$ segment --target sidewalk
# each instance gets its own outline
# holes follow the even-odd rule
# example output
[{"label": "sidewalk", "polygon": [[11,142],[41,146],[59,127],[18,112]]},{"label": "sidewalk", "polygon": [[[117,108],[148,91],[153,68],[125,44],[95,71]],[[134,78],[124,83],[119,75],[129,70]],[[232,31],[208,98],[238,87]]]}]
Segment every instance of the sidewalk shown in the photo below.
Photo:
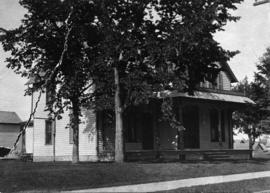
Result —
[{"label": "sidewalk", "polygon": [[219,176],[202,177],[198,178],[194,178],[178,180],[161,182],[148,183],[144,184],[131,185],[119,186],[111,187],[99,188],[82,190],[64,191],[66,193],[75,193],[104,192],[152,192],[163,191],[172,190],[180,188],[184,188],[194,186],[206,185],[222,183],[240,181],[253,179],[260,178],[270,177],[270,171],[263,171],[265,172],[260,172],[246,173],[229,175]]}]

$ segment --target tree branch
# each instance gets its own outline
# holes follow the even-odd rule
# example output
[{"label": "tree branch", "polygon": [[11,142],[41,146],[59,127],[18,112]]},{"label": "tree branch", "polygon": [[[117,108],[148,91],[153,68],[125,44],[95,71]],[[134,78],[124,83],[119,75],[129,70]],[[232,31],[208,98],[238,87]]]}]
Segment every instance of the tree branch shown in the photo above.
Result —
[{"label": "tree branch", "polygon": [[0,27],[0,34],[2,32],[3,33],[7,33],[9,31],[5,29]]},{"label": "tree branch", "polygon": [[68,40],[73,27],[72,24],[71,19],[72,13],[73,15],[73,10],[74,10],[72,6],[68,16],[66,20],[67,32],[65,36],[65,42],[64,40],[63,50],[61,54],[60,58],[57,64],[53,70],[51,74],[47,80],[46,81],[45,86],[48,85],[49,81],[51,81],[56,75],[56,74],[61,66],[62,66],[65,53],[67,52],[68,46]]},{"label": "tree branch", "polygon": [[24,126],[22,130],[20,131],[14,144],[9,153],[9,154],[13,152],[16,148],[20,138],[27,128],[28,126],[35,114],[39,103],[41,98],[42,92],[42,91],[41,89],[38,97],[38,100],[36,101],[35,106],[33,112],[32,111],[27,122]]}]

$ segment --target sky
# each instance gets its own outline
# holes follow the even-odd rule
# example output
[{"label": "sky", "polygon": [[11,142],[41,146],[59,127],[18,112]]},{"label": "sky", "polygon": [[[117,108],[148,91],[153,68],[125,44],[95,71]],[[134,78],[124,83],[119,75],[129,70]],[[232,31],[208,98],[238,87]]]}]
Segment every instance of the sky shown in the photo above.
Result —
[{"label": "sky", "polygon": [[[223,48],[231,50],[239,50],[241,53],[234,57],[229,63],[238,80],[242,80],[246,75],[250,81],[253,79],[253,75],[256,70],[256,64],[269,45],[270,47],[270,3],[254,7],[253,4],[253,0],[246,0],[240,5],[239,5],[237,10],[231,13],[235,15],[242,17],[238,22],[234,23],[234,22],[227,24],[224,31],[215,34],[215,39],[220,43]],[[22,78],[11,70],[6,68],[5,58],[9,55],[5,53],[0,44],[0,111],[14,111],[19,115],[22,120],[27,120],[30,112],[30,97],[25,97],[24,94],[26,80]],[[0,27],[7,29],[12,29],[18,27],[22,18],[26,11],[18,4],[18,0],[0,0]]]}]

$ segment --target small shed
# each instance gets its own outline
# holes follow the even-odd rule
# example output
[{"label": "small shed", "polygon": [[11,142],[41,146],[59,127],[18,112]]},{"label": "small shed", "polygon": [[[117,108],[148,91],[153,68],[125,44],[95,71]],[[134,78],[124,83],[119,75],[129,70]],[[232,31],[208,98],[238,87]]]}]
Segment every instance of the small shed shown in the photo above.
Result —
[{"label": "small shed", "polygon": [[[0,111],[0,146],[5,147],[9,147],[10,149],[13,145],[19,133],[21,128],[22,122],[18,115],[14,112],[4,111]],[[19,149],[16,149],[20,152],[22,148],[22,142],[20,141],[17,147]]]}]

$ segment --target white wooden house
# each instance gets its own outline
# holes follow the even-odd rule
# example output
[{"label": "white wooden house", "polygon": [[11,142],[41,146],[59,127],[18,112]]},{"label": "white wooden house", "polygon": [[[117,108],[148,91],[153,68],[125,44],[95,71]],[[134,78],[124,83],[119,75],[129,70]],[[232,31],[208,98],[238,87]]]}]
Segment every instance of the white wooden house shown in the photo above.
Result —
[{"label": "white wooden house", "polygon": [[[217,84],[213,85],[206,81],[200,85],[194,96],[190,96],[185,93],[167,92],[160,94],[160,98],[169,96],[174,98],[178,117],[182,122],[186,129],[184,132],[185,155],[186,159],[202,159],[221,155],[225,158],[233,159],[242,158],[248,158],[249,154],[249,150],[233,150],[232,112],[254,102],[242,94],[231,91],[231,84],[238,81],[228,65],[224,65],[217,79]],[[165,122],[160,120],[160,100],[152,100],[150,104],[132,108],[124,118],[125,140],[125,154],[127,160],[134,160],[144,158],[155,158],[157,154],[164,158],[177,158],[179,153],[176,149],[177,138],[176,140],[177,131],[173,129]],[[48,119],[48,113],[44,111],[46,104],[46,94],[43,94],[33,121],[34,122],[33,131],[32,150],[26,150],[33,152],[33,161],[71,161],[72,149],[71,131],[67,126],[69,122],[68,112],[63,115],[63,119],[51,123]],[[114,125],[110,123],[107,118],[108,112],[103,112],[93,113],[91,110],[84,114],[84,120],[79,129],[79,147],[80,161],[96,161],[113,160],[114,150]],[[33,104],[37,99],[37,93],[33,93]],[[56,127],[54,135],[52,127]]]}]

